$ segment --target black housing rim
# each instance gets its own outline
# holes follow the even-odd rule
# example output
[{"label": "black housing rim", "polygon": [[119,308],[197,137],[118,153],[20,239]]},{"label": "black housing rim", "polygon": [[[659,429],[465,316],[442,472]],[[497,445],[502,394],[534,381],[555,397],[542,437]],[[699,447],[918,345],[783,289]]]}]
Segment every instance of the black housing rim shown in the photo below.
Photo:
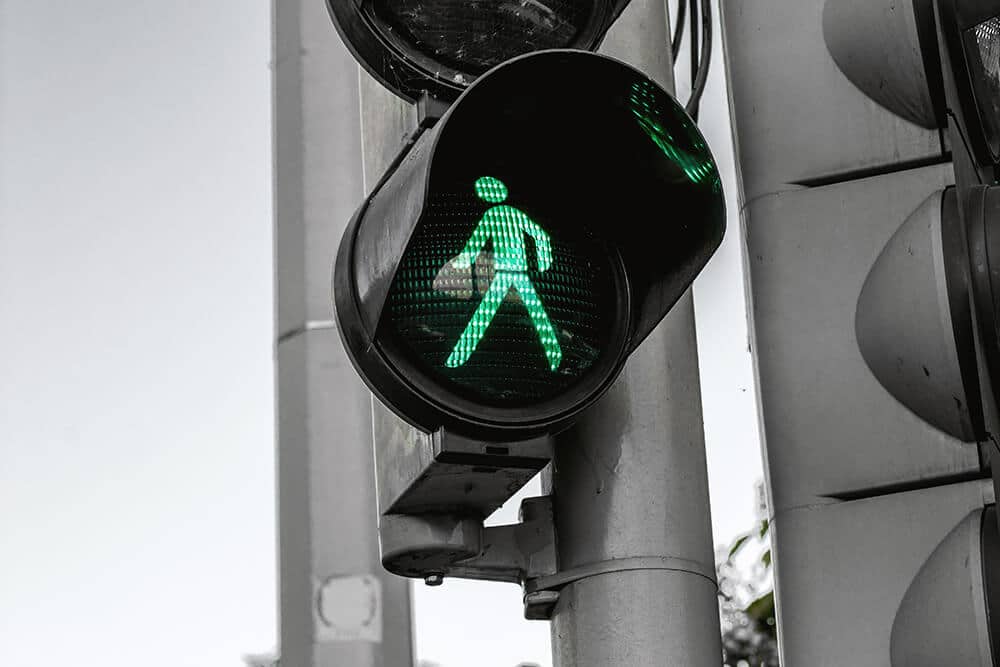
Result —
[{"label": "black housing rim", "polygon": [[990,142],[976,97],[965,41],[965,32],[986,20],[1000,15],[1000,3],[996,0],[939,0],[939,17],[945,46],[947,50],[952,70],[952,76],[958,98],[957,102],[963,125],[975,159],[980,166],[995,165],[1000,159],[1000,140],[995,145]]},{"label": "black housing rim", "polygon": [[[414,102],[424,94],[445,101],[454,101],[478,76],[440,62],[410,46],[401,38],[390,36],[390,28],[376,16],[371,0],[327,0],[326,4],[334,24],[344,42],[355,58],[381,84],[403,99]],[[559,48],[595,51],[609,28],[630,0],[595,0],[589,21],[573,42]]]},{"label": "black housing rim", "polygon": [[[953,334],[956,344],[956,354],[966,398],[968,403],[967,408],[973,436],[980,440],[986,437],[985,422],[975,349],[971,305],[968,295],[970,290],[975,294],[974,278],[966,271],[968,253],[966,249],[972,247],[960,223],[959,204],[956,187],[949,187],[942,192],[940,197],[941,239],[945,259],[945,276]],[[956,216],[953,224],[947,224],[952,214]],[[959,258],[954,262],[947,261],[948,257]]]},{"label": "black housing rim", "polygon": [[1000,386],[1000,320],[997,316],[1000,310],[1000,228],[991,222],[1000,217],[1000,188],[985,186],[975,186],[968,191],[964,214],[967,218],[969,261],[973,295],[986,367],[996,402],[997,390]]}]

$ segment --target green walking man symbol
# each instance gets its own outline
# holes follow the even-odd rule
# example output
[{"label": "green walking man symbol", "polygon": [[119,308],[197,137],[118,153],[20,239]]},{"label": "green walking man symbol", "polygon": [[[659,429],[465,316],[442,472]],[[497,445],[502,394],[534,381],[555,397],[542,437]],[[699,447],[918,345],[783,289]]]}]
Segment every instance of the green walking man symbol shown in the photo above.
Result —
[{"label": "green walking man symbol", "polygon": [[456,368],[466,363],[483,337],[503,301],[511,289],[515,289],[524,305],[538,334],[551,370],[555,371],[561,363],[562,351],[551,322],[527,273],[528,266],[525,245],[525,234],[530,235],[534,241],[539,272],[545,272],[551,265],[553,260],[550,239],[547,233],[527,215],[516,208],[502,203],[507,199],[508,191],[504,183],[494,177],[481,177],[474,182],[477,196],[494,205],[485,212],[465,247],[452,264],[457,269],[469,269],[488,242],[492,241],[495,274],[489,288],[445,363],[447,367]]}]

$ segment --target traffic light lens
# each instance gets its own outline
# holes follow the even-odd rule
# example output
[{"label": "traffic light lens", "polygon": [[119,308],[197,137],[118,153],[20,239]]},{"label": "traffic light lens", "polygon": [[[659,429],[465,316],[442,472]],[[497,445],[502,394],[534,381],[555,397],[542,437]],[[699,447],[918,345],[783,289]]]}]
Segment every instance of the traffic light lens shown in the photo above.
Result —
[{"label": "traffic light lens", "polygon": [[586,235],[553,224],[500,178],[485,176],[438,186],[429,200],[423,223],[412,238],[389,293],[387,345],[452,392],[481,404],[505,407],[530,404],[557,395],[584,375],[607,349],[616,321],[612,315],[619,308],[614,262],[603,245]]},{"label": "traffic light lens", "polygon": [[1000,16],[996,16],[981,23],[965,32],[965,47],[970,65],[971,76],[984,133],[993,153],[994,159],[1000,158]]},{"label": "traffic light lens", "polygon": [[417,51],[459,71],[477,75],[512,57],[533,51],[570,46],[585,27],[593,10],[593,2],[588,0],[377,0],[374,4],[375,15]]}]

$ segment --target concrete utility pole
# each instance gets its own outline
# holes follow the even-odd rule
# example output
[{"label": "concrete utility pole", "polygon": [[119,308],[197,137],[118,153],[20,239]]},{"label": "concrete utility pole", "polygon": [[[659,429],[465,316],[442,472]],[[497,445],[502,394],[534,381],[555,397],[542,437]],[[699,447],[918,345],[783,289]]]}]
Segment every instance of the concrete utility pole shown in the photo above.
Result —
[{"label": "concrete utility pole", "polygon": [[[616,386],[576,426],[558,438],[549,489],[553,493],[560,571],[578,570],[587,574],[563,588],[551,621],[555,667],[598,665],[716,667],[722,663],[721,646],[692,296],[690,290],[632,356]],[[601,51],[637,67],[668,90],[673,91],[669,22],[663,0],[633,0],[607,37]]]},{"label": "concrete utility pole", "polygon": [[274,144],[276,296],[280,601],[280,659],[283,667],[407,667],[413,663],[409,583],[384,571],[380,564],[375,503],[369,393],[355,373],[342,348],[331,315],[330,279],[332,260],[344,229],[363,196],[360,108],[357,65],[336,34],[322,0],[284,0],[274,2]]}]

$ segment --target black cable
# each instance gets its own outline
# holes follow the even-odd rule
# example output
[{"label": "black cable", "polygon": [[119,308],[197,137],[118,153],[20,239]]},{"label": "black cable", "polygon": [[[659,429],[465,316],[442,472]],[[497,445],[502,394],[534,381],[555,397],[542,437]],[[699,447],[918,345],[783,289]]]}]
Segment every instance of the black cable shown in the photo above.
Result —
[{"label": "black cable", "polygon": [[[966,156],[975,165],[975,160],[969,139],[966,135],[962,125],[958,121],[957,117],[950,109],[945,112],[951,119],[951,124],[962,141]],[[973,169],[976,175],[978,183],[982,186],[983,182],[982,176],[979,172],[979,169]],[[952,147],[952,153],[956,152],[954,144]]]},{"label": "black cable", "polygon": [[679,56],[683,33],[687,4],[687,0],[678,0],[678,6],[674,24],[674,32],[671,44],[672,57],[675,62]]},{"label": "black cable", "polygon": [[[693,77],[691,96],[685,109],[693,119],[697,122],[700,101],[705,89],[711,59],[712,37],[712,23],[711,4],[713,0],[701,0],[702,38],[701,53],[696,72]],[[695,10],[692,6],[692,16]],[[693,4],[696,0],[691,0]]]},{"label": "black cable", "polygon": [[698,19],[700,0],[691,0],[689,20],[689,34],[690,58],[692,95],[694,91],[694,85],[699,69],[699,52],[698,23]]}]

